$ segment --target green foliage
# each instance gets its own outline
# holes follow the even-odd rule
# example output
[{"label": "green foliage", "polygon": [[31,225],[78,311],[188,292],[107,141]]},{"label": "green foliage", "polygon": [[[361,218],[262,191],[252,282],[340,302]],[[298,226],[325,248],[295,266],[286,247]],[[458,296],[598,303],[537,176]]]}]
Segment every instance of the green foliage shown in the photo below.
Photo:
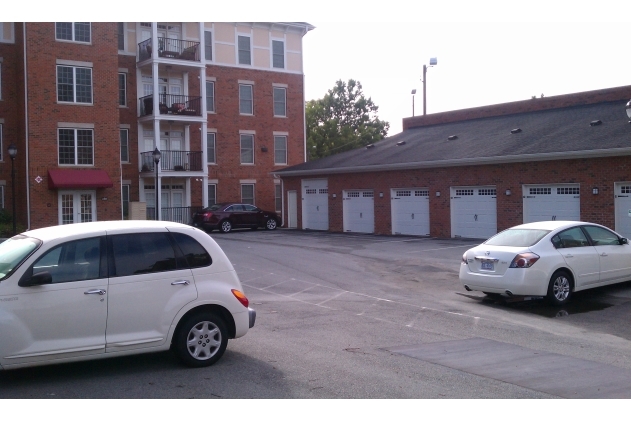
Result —
[{"label": "green foliage", "polygon": [[[13,236],[13,219],[11,214],[5,209],[0,209],[0,238],[9,238]],[[18,223],[16,226],[16,233],[18,234],[23,232],[27,229]]]},{"label": "green foliage", "polygon": [[373,102],[371,98],[365,99],[360,82],[350,79],[347,84],[339,79],[333,88],[321,99],[308,101],[306,105],[307,146],[310,160],[365,146],[383,139],[387,134],[390,124],[377,118],[378,107]]}]

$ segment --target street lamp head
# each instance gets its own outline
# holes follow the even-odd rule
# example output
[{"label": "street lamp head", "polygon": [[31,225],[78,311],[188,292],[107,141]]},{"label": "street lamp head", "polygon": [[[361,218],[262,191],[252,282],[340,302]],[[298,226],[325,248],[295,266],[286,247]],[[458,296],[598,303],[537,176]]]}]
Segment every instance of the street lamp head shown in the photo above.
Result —
[{"label": "street lamp head", "polygon": [[416,94],[416,89],[413,89],[411,92],[412,95]]},{"label": "street lamp head", "polygon": [[631,99],[626,105],[626,112],[629,119],[631,122]]},{"label": "street lamp head", "polygon": [[161,153],[158,149],[157,147],[156,147],[153,152],[152,155],[155,163],[158,164],[160,161],[161,157]]},{"label": "street lamp head", "polygon": [[15,158],[17,155],[17,149],[16,145],[12,143],[8,148],[8,152],[11,159],[15,159]]},{"label": "street lamp head", "polygon": [[437,59],[435,56],[434,58],[430,58],[429,66],[433,66],[437,65]]}]

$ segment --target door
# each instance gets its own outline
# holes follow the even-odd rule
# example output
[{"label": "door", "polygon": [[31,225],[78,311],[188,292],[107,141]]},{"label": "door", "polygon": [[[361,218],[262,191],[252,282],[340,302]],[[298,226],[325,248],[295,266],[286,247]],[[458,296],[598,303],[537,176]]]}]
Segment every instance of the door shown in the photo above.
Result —
[{"label": "door", "polygon": [[110,275],[108,313],[106,340],[106,352],[116,352],[131,349],[157,347],[165,342],[171,325],[177,313],[188,303],[197,298],[197,292],[190,268],[179,268],[175,251],[166,230],[139,234],[124,234],[108,236],[108,247],[113,260],[113,271]]},{"label": "door", "polygon": [[[0,355],[7,356],[0,361],[3,366],[55,360],[65,358],[104,353],[108,298],[108,287],[105,266],[101,264],[101,251],[105,245],[100,236],[63,243],[44,252],[28,270],[34,275],[45,271],[51,275],[52,283],[38,286],[22,287],[18,286],[18,279],[3,282],[0,295],[3,317],[11,317],[16,323],[11,323],[13,329],[6,333],[10,339],[4,340],[0,344]],[[1,299],[6,295],[10,299]]]},{"label": "door", "polygon": [[627,238],[631,238],[631,182],[626,182],[624,183],[615,183],[615,230],[623,236]]},{"label": "door", "polygon": [[58,212],[60,225],[96,221],[96,191],[59,191],[58,196]]},{"label": "door", "polygon": [[483,187],[452,187],[450,200],[451,208],[451,221],[452,237],[477,238],[486,239],[497,233],[496,187],[490,186],[485,186]]},{"label": "door", "polygon": [[391,189],[391,196],[392,234],[415,235],[429,235],[430,231],[429,208],[429,194],[428,189],[412,189]]},{"label": "door", "polygon": [[288,198],[288,228],[297,228],[298,224],[297,223],[297,192],[292,190],[287,192]]},{"label": "door", "polygon": [[552,220],[559,220],[580,221],[580,186],[577,184],[560,184],[558,185],[523,185],[523,192],[524,223]]},{"label": "door", "polygon": [[618,236],[611,231],[600,227],[592,226],[585,226],[583,227],[590,237],[599,256],[600,266],[600,274],[599,281],[604,282],[628,280],[631,276],[631,245],[621,243]]},{"label": "door", "polygon": [[374,233],[374,191],[369,191],[351,190],[343,192],[343,227],[345,232],[349,232]]},{"label": "door", "polygon": [[307,180],[302,180],[302,199],[303,203],[302,210],[302,221],[303,229],[324,230],[329,230],[328,199],[328,181],[325,179],[319,179],[315,180],[309,179]]},{"label": "door", "polygon": [[558,234],[559,241],[553,239],[553,243],[561,245],[556,249],[563,257],[566,263],[574,273],[575,283],[575,288],[580,288],[599,282],[600,272],[600,260],[597,250],[589,244],[587,237],[580,227],[573,227]]}]

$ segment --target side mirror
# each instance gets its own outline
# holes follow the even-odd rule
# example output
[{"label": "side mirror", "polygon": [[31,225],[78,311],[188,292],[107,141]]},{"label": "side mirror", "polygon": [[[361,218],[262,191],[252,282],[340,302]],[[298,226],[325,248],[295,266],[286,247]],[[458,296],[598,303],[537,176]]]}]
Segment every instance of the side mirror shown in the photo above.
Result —
[{"label": "side mirror", "polygon": [[623,237],[624,238],[620,238],[620,243],[621,245],[628,244],[629,244],[628,239]]},{"label": "side mirror", "polygon": [[18,285],[21,287],[28,287],[35,286],[39,285],[52,284],[52,278],[51,274],[47,271],[43,271],[34,275],[30,277],[24,277],[18,281]]}]

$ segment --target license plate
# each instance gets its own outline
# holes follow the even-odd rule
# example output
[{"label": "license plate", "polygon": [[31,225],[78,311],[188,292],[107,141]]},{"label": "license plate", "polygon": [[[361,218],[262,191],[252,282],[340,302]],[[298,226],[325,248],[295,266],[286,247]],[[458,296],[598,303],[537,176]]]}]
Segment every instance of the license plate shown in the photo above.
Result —
[{"label": "license plate", "polygon": [[482,270],[486,270],[493,271],[494,269],[494,263],[491,261],[482,261],[481,264],[481,268]]}]

